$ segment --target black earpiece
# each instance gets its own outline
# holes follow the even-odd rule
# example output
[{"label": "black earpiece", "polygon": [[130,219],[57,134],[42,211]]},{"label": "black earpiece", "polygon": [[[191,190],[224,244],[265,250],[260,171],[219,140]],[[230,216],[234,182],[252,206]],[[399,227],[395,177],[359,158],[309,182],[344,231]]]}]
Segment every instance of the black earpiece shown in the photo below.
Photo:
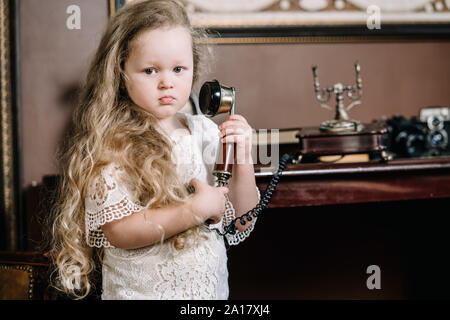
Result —
[{"label": "black earpiece", "polygon": [[235,87],[227,87],[220,85],[217,80],[213,80],[204,83],[201,88],[199,96],[199,103],[200,109],[203,114],[207,116],[212,117],[218,114],[227,112],[234,113],[235,95]]}]

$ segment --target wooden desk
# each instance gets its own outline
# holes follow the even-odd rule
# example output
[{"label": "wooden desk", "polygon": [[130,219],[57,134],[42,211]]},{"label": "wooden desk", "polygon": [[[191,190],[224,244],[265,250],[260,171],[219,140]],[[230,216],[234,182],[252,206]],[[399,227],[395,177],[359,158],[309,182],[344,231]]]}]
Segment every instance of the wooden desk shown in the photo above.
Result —
[{"label": "wooden desk", "polygon": [[[229,259],[231,299],[431,299],[449,299],[450,278],[444,276],[450,265],[450,257],[447,253],[450,242],[448,208],[450,204],[450,157],[427,159],[404,159],[391,161],[387,163],[374,162],[353,164],[311,164],[288,165],[285,175],[281,178],[268,209],[262,213],[251,236],[241,244],[228,250]],[[381,267],[381,290],[370,290],[365,286],[368,276],[366,270],[371,264]],[[257,183],[263,193],[270,178],[269,174],[261,171],[259,166],[255,166]],[[252,277],[247,276],[250,269]]]},{"label": "wooden desk", "polygon": [[[293,207],[343,204],[421,199],[445,198],[450,197],[450,157],[435,157],[433,158],[403,159],[392,160],[386,163],[375,161],[364,163],[328,163],[287,165],[286,169],[282,176],[268,208]],[[255,171],[257,184],[263,193],[273,174],[265,168],[256,164]]]},{"label": "wooden desk", "polygon": [[[448,229],[450,218],[443,209],[450,206],[450,157],[427,159],[398,159],[387,163],[375,162],[351,164],[309,164],[289,165],[275,192],[268,210],[263,213],[250,237],[238,246],[229,248],[230,299],[389,299],[420,298],[449,299],[450,279],[444,275],[450,267],[450,256],[446,254],[450,240]],[[380,266],[382,271],[382,290],[368,290],[366,286],[367,275],[366,268],[373,264]],[[263,171],[261,166],[255,166],[256,181],[262,193],[265,189],[272,174]],[[19,261],[17,257],[0,255],[0,260]]]}]

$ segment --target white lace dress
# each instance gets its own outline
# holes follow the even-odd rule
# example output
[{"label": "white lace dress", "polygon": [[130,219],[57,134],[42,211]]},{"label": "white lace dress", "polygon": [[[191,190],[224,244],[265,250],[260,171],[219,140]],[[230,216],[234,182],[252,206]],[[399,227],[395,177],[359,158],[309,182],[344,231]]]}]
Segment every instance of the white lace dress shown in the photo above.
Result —
[{"label": "white lace dress", "polygon": [[[105,247],[102,271],[102,299],[227,299],[229,292],[226,248],[223,238],[209,228],[222,228],[222,221],[218,224],[202,228],[202,233],[207,239],[199,239],[196,244],[178,251],[168,242],[131,250],[115,248],[108,242],[101,229],[102,224],[125,217],[142,210],[141,206],[133,202],[129,191],[119,182],[122,172],[119,167],[112,164],[102,170],[102,175],[91,186],[85,202],[86,210],[86,241],[92,247]],[[181,175],[186,183],[194,177],[213,186],[216,179],[211,174],[214,165],[219,140],[217,124],[202,115],[190,115],[179,112],[176,116],[183,117],[193,135],[170,137],[174,144],[174,152],[177,159],[177,173]],[[245,231],[232,236],[225,235],[229,244],[234,245],[244,240],[253,229],[253,225]],[[224,220],[228,221],[233,218],[234,212],[231,203],[228,203]]]}]

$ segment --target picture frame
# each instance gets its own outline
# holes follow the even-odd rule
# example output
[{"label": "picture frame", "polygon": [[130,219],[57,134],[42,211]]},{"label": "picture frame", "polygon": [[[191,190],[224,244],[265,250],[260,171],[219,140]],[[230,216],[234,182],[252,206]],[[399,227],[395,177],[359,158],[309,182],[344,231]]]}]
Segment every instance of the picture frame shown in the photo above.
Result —
[{"label": "picture frame", "polygon": [[18,0],[0,1],[0,12],[1,16],[0,23],[0,84],[1,88],[0,101],[1,137],[0,142],[0,197],[0,250],[7,250],[11,251],[23,249],[24,245],[22,237],[24,230],[24,222],[22,208],[22,192],[20,184],[22,174],[20,165],[22,156],[19,146],[19,123],[18,90],[20,82],[18,68],[18,43],[19,7]]},{"label": "picture frame", "polygon": [[[193,25],[208,29],[210,35],[207,42],[221,44],[244,43],[287,43],[310,42],[343,42],[366,41],[421,41],[450,40],[450,0],[421,0],[399,1],[375,0],[251,0],[244,1],[238,0],[180,0],[185,5]],[[132,0],[110,0],[111,12],[115,12]]]}]

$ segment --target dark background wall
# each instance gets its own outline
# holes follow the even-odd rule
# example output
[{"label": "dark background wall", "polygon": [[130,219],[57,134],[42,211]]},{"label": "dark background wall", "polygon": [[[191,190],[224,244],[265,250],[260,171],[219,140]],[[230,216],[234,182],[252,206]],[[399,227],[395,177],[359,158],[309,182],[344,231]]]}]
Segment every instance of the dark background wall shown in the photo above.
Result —
[{"label": "dark background wall", "polygon": [[[67,125],[76,100],[75,93],[86,73],[89,63],[89,59],[93,56],[108,18],[108,0],[43,0],[25,0],[20,2],[20,60],[22,100],[23,163],[24,187],[30,186],[32,182],[41,183],[43,175],[56,173],[55,155],[57,146]],[[81,10],[81,29],[69,30],[66,26],[66,21],[69,16],[66,11],[70,5],[78,5]]]},{"label": "dark background wall", "polygon": [[[384,213],[372,222],[370,217],[379,212],[360,207],[347,208],[326,206],[305,209],[295,208],[278,212],[270,211],[261,220],[252,238],[242,245],[229,250],[231,298],[397,298],[431,296],[446,297],[436,275],[431,283],[424,280],[433,274],[433,268],[420,260],[432,261],[433,265],[446,266],[446,260],[437,259],[438,251],[427,251],[414,230],[420,231],[421,222],[417,215],[408,226],[399,218],[393,221],[386,206],[379,209]],[[242,45],[220,45],[215,48],[216,63],[209,74],[202,75],[199,83],[216,78],[222,83],[237,87],[237,109],[255,129],[266,128],[286,128],[317,125],[324,120],[332,118],[333,113],[319,107],[314,97],[311,66],[317,64],[321,85],[331,85],[337,82],[354,84],[353,62],[360,61],[364,88],[363,103],[350,112],[351,116],[364,122],[399,114],[409,117],[418,114],[420,107],[450,104],[450,42],[425,42],[329,43],[317,43]],[[40,235],[37,207],[40,200],[37,192],[44,176],[57,173],[55,157],[57,146],[67,125],[76,100],[77,89],[85,75],[108,18],[108,0],[20,0],[20,49],[22,133],[23,187],[26,191],[25,206],[28,214],[29,250],[36,248]],[[370,293],[365,286],[365,269],[369,264],[382,264],[384,290]],[[67,6],[76,4],[81,8],[81,30],[70,30],[66,28]],[[430,246],[443,243],[430,226],[425,235]],[[422,202],[422,207],[409,205],[410,210],[425,209],[430,205]],[[397,213],[405,204],[392,204]],[[414,249],[422,243],[418,257]]]}]

